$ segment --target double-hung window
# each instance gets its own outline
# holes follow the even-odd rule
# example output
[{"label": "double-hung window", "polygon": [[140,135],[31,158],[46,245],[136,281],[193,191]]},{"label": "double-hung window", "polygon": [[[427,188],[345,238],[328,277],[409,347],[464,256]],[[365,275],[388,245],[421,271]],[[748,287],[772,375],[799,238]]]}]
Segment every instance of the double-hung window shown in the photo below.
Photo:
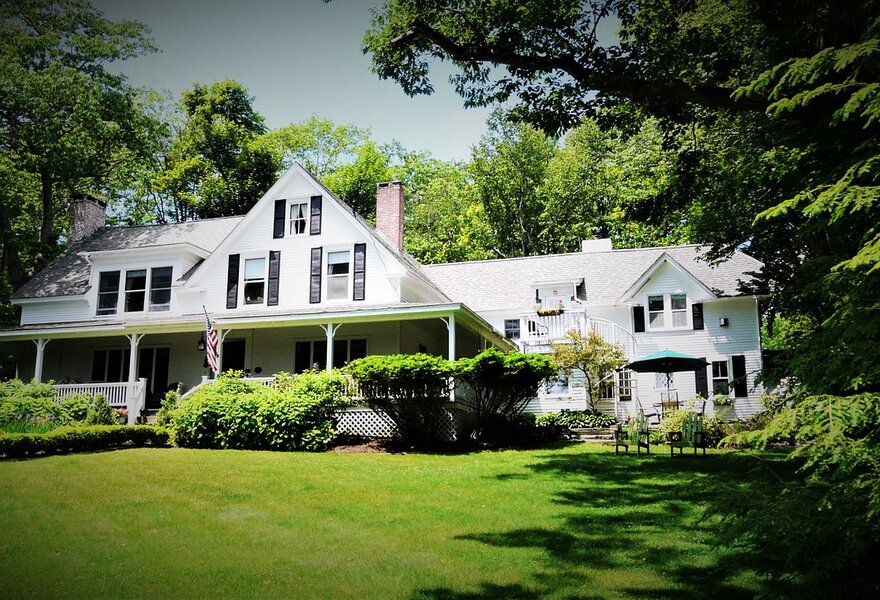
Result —
[{"label": "double-hung window", "polygon": [[648,297],[649,324],[651,329],[663,328],[665,325],[665,303],[663,295],[653,295]]},{"label": "double-hung window", "polygon": [[172,267],[159,267],[151,269],[150,284],[150,303],[149,310],[152,312],[160,312],[170,310],[172,278]]},{"label": "double-hung window", "polygon": [[712,385],[713,393],[719,395],[725,395],[729,394],[729,378],[728,363],[727,359],[722,361],[712,361]]},{"label": "double-hung window", "polygon": [[687,327],[688,323],[687,316],[687,298],[686,294],[672,294],[670,297],[671,302],[672,320],[672,327],[678,328],[681,327]]},{"label": "double-hung window", "polygon": [[126,271],[124,308],[125,312],[140,312],[144,310],[146,293],[147,273],[147,269],[140,269],[136,270]]},{"label": "double-hung window", "polygon": [[308,203],[290,203],[289,222],[289,233],[291,236],[298,235],[303,235],[307,233],[308,217]]},{"label": "double-hung window", "polygon": [[512,340],[519,340],[521,336],[521,324],[519,319],[504,319],[505,338]]},{"label": "double-hung window", "polygon": [[116,313],[117,309],[119,292],[120,276],[120,271],[100,272],[99,281],[98,302],[96,315],[111,315]]},{"label": "double-hung window", "polygon": [[329,252],[327,256],[327,299],[330,300],[348,298],[350,265],[350,251],[338,251],[336,252]]},{"label": "double-hung window", "polygon": [[259,258],[245,259],[244,280],[244,303],[249,305],[254,304],[263,304],[265,295],[265,266],[266,258]]}]

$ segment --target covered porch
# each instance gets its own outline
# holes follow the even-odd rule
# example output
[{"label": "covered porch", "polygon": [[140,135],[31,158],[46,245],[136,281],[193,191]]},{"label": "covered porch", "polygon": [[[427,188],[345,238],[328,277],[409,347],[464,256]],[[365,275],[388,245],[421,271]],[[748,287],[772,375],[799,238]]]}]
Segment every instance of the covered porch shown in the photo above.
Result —
[{"label": "covered porch", "polygon": [[[269,378],[277,372],[296,373],[315,368],[330,371],[367,354],[426,353],[453,359],[475,355],[488,346],[511,348],[511,344],[481,318],[460,304],[446,304],[298,313],[212,315],[213,325],[221,340],[220,357],[222,370],[239,369],[252,378]],[[194,315],[171,322],[146,321],[64,324],[39,327],[29,326],[0,331],[0,348],[18,357],[17,375],[20,379],[53,382],[57,400],[74,393],[102,394],[112,406],[128,408],[131,424],[145,411],[157,409],[168,389],[190,390],[211,376],[206,362],[203,315]]]}]

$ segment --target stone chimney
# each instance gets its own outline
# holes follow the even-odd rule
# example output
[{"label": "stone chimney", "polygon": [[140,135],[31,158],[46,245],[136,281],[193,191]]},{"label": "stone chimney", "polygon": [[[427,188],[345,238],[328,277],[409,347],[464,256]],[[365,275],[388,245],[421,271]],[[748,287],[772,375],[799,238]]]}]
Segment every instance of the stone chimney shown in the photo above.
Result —
[{"label": "stone chimney", "polygon": [[611,251],[613,249],[611,238],[602,238],[596,239],[582,240],[582,253],[590,253]]},{"label": "stone chimney", "polygon": [[69,212],[69,228],[68,239],[69,243],[78,242],[88,237],[106,224],[106,203],[87,194],[74,194],[71,198]]},{"label": "stone chimney", "polygon": [[377,185],[376,202],[376,228],[399,250],[403,250],[404,201],[404,192],[402,184],[398,181],[393,181],[389,183],[381,183]]}]

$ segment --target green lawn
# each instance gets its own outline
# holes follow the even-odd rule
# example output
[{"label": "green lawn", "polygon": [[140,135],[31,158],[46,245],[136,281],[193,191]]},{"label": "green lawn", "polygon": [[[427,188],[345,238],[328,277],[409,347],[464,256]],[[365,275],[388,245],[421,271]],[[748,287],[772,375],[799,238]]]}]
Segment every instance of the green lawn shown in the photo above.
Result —
[{"label": "green lawn", "polygon": [[613,451],[579,444],[551,449],[449,455],[307,454],[169,449],[140,449],[0,463],[0,597],[166,597],[419,598],[750,597],[769,588],[735,552],[712,545],[718,534],[716,518],[703,515],[724,498],[758,483],[753,456],[717,453],[704,458],[614,456]]}]

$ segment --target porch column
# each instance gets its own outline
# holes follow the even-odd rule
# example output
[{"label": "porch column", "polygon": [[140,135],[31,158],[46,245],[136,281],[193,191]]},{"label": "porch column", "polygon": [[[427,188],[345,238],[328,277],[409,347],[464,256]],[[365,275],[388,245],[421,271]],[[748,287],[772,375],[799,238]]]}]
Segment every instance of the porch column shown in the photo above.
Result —
[{"label": "porch column", "polygon": [[441,318],[446,325],[448,330],[448,361],[456,361],[456,329],[455,316],[453,312],[446,318]]},{"label": "porch column", "polygon": [[50,340],[45,338],[33,339],[32,341],[36,346],[36,353],[34,373],[34,380],[38,383],[42,382],[42,376],[44,357],[44,351],[46,346]]},{"label": "porch column", "polygon": [[129,362],[128,383],[135,383],[137,380],[137,371],[138,349],[139,343],[144,336],[144,334],[127,334],[125,337],[130,341],[130,357]]},{"label": "porch column", "polygon": [[223,367],[223,347],[225,339],[230,330],[216,329],[215,330],[217,334],[218,341],[217,354],[218,370],[217,374],[213,374],[213,379],[217,379],[222,371]]},{"label": "porch column", "polygon": [[333,349],[335,333],[341,325],[329,323],[326,325],[319,325],[324,331],[326,335],[326,372],[332,372],[334,355]]}]

